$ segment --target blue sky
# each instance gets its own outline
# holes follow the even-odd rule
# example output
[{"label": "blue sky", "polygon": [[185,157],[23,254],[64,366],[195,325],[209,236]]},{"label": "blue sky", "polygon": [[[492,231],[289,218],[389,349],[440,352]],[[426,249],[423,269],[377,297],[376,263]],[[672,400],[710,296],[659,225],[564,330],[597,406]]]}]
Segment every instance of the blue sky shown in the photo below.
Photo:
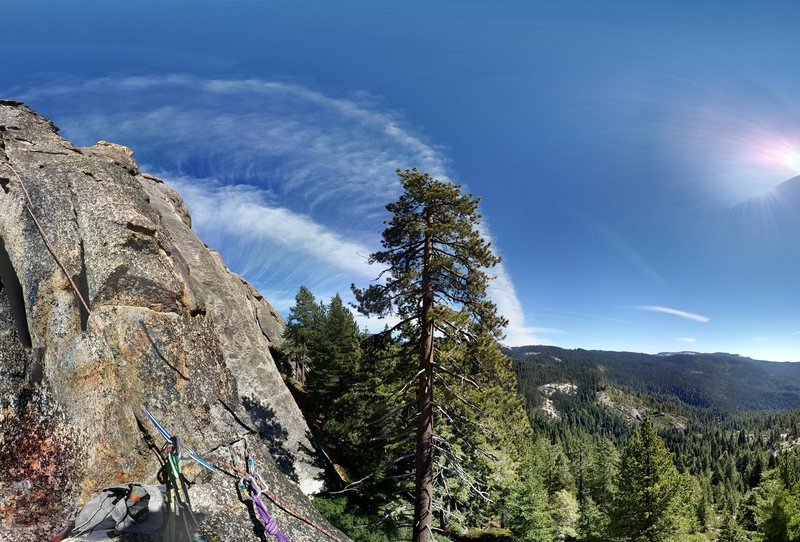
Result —
[{"label": "blue sky", "polygon": [[681,350],[728,351],[773,360],[800,360],[798,189],[773,189],[800,172],[800,74],[796,69],[798,3],[794,2],[614,2],[450,1],[428,2],[320,1],[136,2],[5,0],[1,96],[22,99],[57,122],[65,136],[85,145],[103,138],[133,147],[142,168],[164,177],[185,194],[199,235],[284,312],[301,283],[326,297],[377,275],[364,260],[378,244],[384,204],[397,195],[394,168],[416,165],[482,195],[487,232],[504,258],[492,295],[511,322],[507,342],[656,352]]}]

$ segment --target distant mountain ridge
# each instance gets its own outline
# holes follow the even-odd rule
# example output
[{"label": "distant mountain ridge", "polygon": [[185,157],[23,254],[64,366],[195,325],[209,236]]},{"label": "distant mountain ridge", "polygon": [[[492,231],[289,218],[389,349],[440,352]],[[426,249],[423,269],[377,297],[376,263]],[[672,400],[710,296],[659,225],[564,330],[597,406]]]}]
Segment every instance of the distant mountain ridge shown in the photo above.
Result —
[{"label": "distant mountain ridge", "polygon": [[757,360],[735,354],[684,352],[651,354],[576,349],[570,350],[552,346],[526,346],[507,349],[507,353],[514,359],[517,373],[526,386],[540,386],[555,382],[568,382],[583,387],[601,388],[606,384],[630,389],[636,392],[659,397],[671,397],[690,407],[731,411],[778,410],[800,408],[800,363],[782,363]]}]

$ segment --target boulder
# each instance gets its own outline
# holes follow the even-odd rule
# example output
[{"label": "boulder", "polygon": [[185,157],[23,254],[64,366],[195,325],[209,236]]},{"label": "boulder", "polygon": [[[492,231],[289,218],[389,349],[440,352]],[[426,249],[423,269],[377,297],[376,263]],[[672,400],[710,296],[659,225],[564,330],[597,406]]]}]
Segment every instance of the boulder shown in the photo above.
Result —
[{"label": "boulder", "polygon": [[[191,218],[179,195],[160,179],[140,172],[130,149],[106,141],[82,149],[63,139],[51,122],[21,103],[0,100],[0,541],[45,541],[72,521],[79,507],[105,487],[131,481],[153,483],[160,466],[158,452],[148,445],[148,437],[159,446],[165,442],[141,413],[147,407],[167,429],[210,461],[240,462],[248,450],[273,491],[298,514],[346,539],[316,513],[306,495],[321,490],[325,465],[317,453],[306,422],[277,369],[270,350],[279,344],[285,324],[276,311],[249,283],[228,270],[219,254],[205,246],[191,230]],[[236,480],[187,461],[183,466],[202,536],[210,542],[263,540],[247,507],[237,497]],[[321,541],[329,538],[268,500],[267,505],[291,541]]]}]

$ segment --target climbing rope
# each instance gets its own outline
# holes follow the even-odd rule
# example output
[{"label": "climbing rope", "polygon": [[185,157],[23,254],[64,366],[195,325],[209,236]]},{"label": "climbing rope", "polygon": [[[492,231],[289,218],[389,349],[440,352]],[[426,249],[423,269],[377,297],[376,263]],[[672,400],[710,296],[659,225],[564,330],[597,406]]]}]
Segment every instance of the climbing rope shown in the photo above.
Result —
[{"label": "climbing rope", "polygon": [[[255,492],[261,502],[261,508],[256,505],[256,499],[252,499],[265,523],[265,529],[268,524],[277,526],[260,499],[261,494],[265,495],[275,504],[291,516],[309,525],[335,542],[343,542],[338,537],[310,519],[297,512],[285,501],[272,492],[255,469],[251,459],[248,455],[248,470],[244,470],[230,463],[220,462],[210,463],[186,445],[181,443],[182,450],[187,453],[188,457],[213,473],[221,472],[237,480],[239,488],[243,482]],[[157,430],[167,442],[171,443],[173,438],[170,434],[147,409],[143,408],[143,412]]]},{"label": "climbing rope", "polygon": [[[252,480],[260,490],[262,494],[267,496],[271,501],[285,512],[296,519],[301,521],[312,527],[335,542],[344,542],[328,530],[294,510],[287,502],[276,495],[269,488],[259,477]],[[214,462],[214,465],[223,473],[238,480],[248,476],[247,471],[243,470],[232,464],[223,462]]]},{"label": "climbing rope", "polygon": [[[237,480],[238,486],[245,482],[247,486],[252,486],[258,496],[262,506],[258,508],[260,514],[265,523],[274,524],[275,520],[265,519],[265,516],[272,518],[260,498],[261,495],[265,495],[286,513],[317,530],[335,542],[343,542],[329,531],[296,511],[285,501],[272,492],[256,470],[252,460],[248,455],[248,470],[243,470],[235,465],[219,461],[212,463],[204,459],[185,444],[180,444],[183,451],[188,454],[188,458],[193,460],[214,473],[221,472]],[[172,437],[169,433],[147,409],[143,408],[144,413],[156,429],[167,442],[172,442]],[[257,500],[253,499],[254,505]],[[265,515],[261,513],[262,508]]]},{"label": "climbing rope", "polygon": [[75,295],[86,312],[88,319],[94,319],[99,331],[98,336],[102,341],[110,356],[113,360],[114,354],[107,337],[105,328],[99,318],[92,318],[95,316],[87,301],[74,281],[72,276],[60,257],[45,231],[33,208],[33,202],[29,192],[25,183],[17,170],[8,162],[3,162],[13,173],[20,185],[24,196],[26,210],[30,216],[40,236],[48,250],[63,273]]},{"label": "climbing rope", "polygon": [[280,531],[276,521],[269,513],[260,496],[263,491],[262,487],[268,487],[263,480],[254,467],[254,463],[251,457],[247,455],[247,475],[242,477],[239,482],[239,488],[241,492],[247,491],[249,497],[258,513],[263,524],[265,531],[273,536],[280,542],[290,542],[285,534]]},{"label": "climbing rope", "polygon": [[69,272],[67,268],[58,255],[54,247],[49,239],[33,209],[33,203],[29,192],[24,182],[16,169],[8,162],[3,162],[14,174],[22,189],[25,199],[25,203],[26,209],[38,231],[47,248],[64,274],[78,299],[89,317],[91,318],[93,314],[87,302],[84,298]]}]

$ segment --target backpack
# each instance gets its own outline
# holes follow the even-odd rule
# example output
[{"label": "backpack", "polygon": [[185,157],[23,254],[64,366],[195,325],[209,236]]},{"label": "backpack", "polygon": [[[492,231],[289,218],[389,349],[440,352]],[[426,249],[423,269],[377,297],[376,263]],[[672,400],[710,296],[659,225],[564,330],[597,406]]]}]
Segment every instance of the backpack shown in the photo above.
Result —
[{"label": "backpack", "polygon": [[71,540],[101,540],[115,537],[123,533],[131,533],[150,534],[158,532],[163,526],[166,516],[164,496],[165,486],[154,486],[135,483],[105,488],[101,494],[89,501],[79,513],[69,534]]}]

